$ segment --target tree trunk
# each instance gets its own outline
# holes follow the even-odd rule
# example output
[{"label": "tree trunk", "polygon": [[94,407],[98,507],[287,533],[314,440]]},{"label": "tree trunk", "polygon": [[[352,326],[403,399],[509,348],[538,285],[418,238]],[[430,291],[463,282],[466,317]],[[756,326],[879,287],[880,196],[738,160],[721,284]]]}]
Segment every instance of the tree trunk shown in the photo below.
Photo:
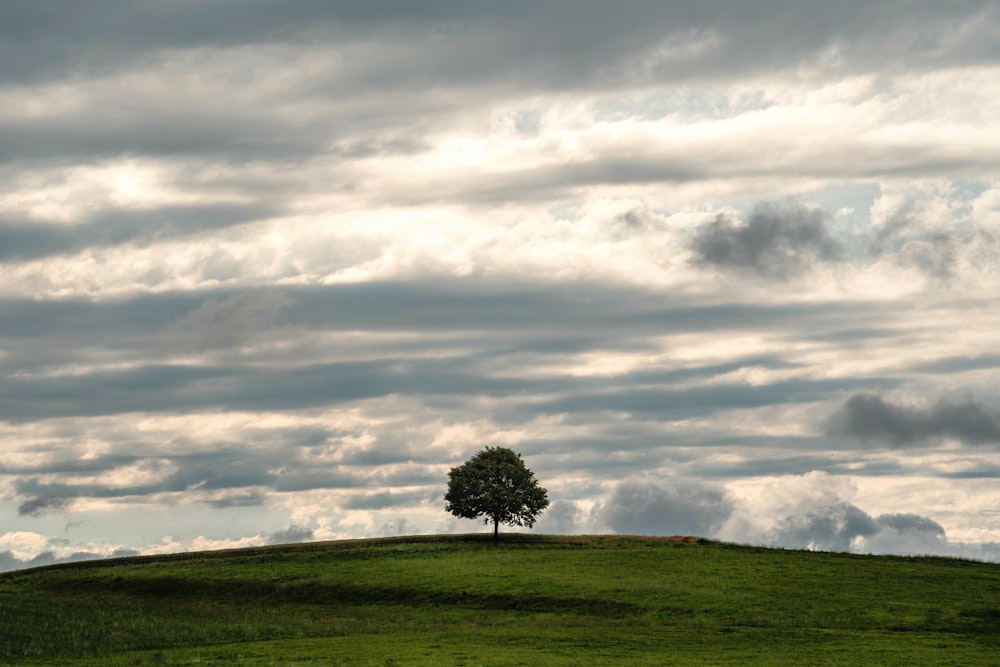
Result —
[{"label": "tree trunk", "polygon": [[494,542],[498,542],[498,534],[499,520],[496,518],[494,518]]}]

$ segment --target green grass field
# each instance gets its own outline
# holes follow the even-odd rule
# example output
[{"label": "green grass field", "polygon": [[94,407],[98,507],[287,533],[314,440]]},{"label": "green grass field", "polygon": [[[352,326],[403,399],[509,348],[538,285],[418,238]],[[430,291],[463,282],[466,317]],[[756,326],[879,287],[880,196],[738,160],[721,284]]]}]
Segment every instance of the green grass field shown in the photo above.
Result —
[{"label": "green grass field", "polygon": [[1000,665],[1000,565],[940,558],[878,557],[766,549],[711,542],[673,542],[663,539],[617,537],[553,537],[513,534],[494,545],[488,536],[447,536],[348,541],[69,564],[0,575],[0,664],[173,665],[747,665]]}]

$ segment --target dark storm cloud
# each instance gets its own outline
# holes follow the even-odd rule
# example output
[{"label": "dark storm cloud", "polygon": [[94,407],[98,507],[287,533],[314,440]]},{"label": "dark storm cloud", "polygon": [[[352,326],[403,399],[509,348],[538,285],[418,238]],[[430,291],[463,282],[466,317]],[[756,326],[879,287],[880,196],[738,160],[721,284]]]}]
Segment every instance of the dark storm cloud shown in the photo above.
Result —
[{"label": "dark storm cloud", "polygon": [[958,401],[942,400],[926,408],[892,404],[876,394],[860,393],[851,396],[837,412],[828,420],[827,429],[830,434],[847,436],[864,440],[885,440],[899,445],[912,444],[944,438],[953,439],[970,444],[1000,443],[1000,421],[994,411],[970,398]]},{"label": "dark storm cloud", "polygon": [[713,534],[735,509],[735,504],[725,490],[710,485],[675,479],[634,479],[620,482],[608,500],[595,512],[598,523],[606,526],[616,533],[652,535],[691,535],[704,536]]},{"label": "dark storm cloud", "polygon": [[57,255],[73,254],[89,248],[104,248],[130,244],[142,247],[159,242],[183,238],[267,218],[277,213],[277,209],[268,206],[237,204],[210,204],[206,205],[171,205],[149,210],[123,209],[105,211],[80,224],[68,225],[44,223],[40,221],[0,219],[0,263],[32,260]]},{"label": "dark storm cloud", "polygon": [[716,268],[751,273],[767,279],[785,280],[817,263],[837,261],[843,257],[843,247],[830,235],[823,212],[800,207],[781,209],[768,205],[758,205],[747,221],[738,221],[720,213],[715,220],[701,227],[693,239],[691,248],[695,254],[694,261],[699,264]]}]

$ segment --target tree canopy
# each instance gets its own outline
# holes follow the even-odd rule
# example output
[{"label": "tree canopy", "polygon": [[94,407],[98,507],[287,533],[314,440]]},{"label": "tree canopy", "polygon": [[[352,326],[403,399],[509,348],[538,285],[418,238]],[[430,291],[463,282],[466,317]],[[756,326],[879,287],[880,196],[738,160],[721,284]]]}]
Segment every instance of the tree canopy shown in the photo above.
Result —
[{"label": "tree canopy", "polygon": [[533,526],[537,517],[549,504],[546,490],[539,485],[519,454],[508,448],[500,447],[486,447],[463,464],[450,470],[448,489],[445,495],[446,510],[458,517],[472,519],[483,518],[485,524],[494,523],[494,539],[498,538],[500,523],[507,525]]}]

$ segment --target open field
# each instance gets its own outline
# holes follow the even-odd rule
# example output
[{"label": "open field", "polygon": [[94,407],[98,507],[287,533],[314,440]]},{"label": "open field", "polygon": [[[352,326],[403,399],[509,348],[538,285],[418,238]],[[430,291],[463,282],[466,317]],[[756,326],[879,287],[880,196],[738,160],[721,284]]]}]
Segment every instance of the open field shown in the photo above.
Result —
[{"label": "open field", "polygon": [[948,559],[881,557],[775,550],[710,542],[620,537],[561,537],[505,535],[498,546],[479,535],[360,540],[69,564],[0,575],[0,660],[3,664],[212,665],[638,665],[687,664],[1000,665],[1000,565]]}]

